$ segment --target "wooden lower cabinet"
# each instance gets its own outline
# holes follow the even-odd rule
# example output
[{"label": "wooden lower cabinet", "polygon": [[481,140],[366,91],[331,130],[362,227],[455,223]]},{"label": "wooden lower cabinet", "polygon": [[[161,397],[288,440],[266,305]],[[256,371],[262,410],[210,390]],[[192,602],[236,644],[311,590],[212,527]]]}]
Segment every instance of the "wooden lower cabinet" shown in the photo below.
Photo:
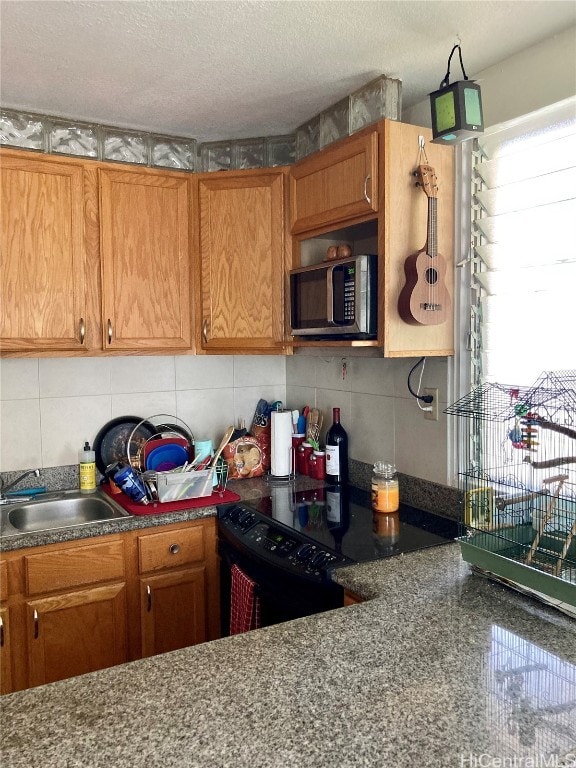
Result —
[{"label": "wooden lower cabinet", "polygon": [[145,657],[178,649],[203,642],[207,639],[206,622],[206,600],[205,596],[206,584],[205,568],[199,567],[160,575],[156,575],[141,579],[140,586],[142,645],[142,656]]},{"label": "wooden lower cabinet", "polygon": [[0,694],[8,693],[13,690],[12,667],[11,632],[11,623],[8,608],[0,608]]},{"label": "wooden lower cabinet", "polygon": [[26,621],[28,676],[28,686],[34,686],[52,682],[119,664],[127,661],[126,624],[126,583],[120,583],[26,601]]},{"label": "wooden lower cabinet", "polygon": [[364,602],[364,599],[355,593],[345,589],[344,594],[344,607]]},{"label": "wooden lower cabinet", "polygon": [[113,666],[127,661],[173,650],[219,637],[220,624],[219,601],[219,578],[215,517],[187,522],[9,552],[0,554],[0,693],[7,693]]},{"label": "wooden lower cabinet", "polygon": [[130,624],[134,659],[174,650],[219,637],[220,620],[219,605],[219,573],[216,546],[216,520],[211,518],[191,522],[185,525],[175,524],[133,534],[132,557],[138,573],[138,601],[135,606],[136,589],[131,591],[133,603]]}]

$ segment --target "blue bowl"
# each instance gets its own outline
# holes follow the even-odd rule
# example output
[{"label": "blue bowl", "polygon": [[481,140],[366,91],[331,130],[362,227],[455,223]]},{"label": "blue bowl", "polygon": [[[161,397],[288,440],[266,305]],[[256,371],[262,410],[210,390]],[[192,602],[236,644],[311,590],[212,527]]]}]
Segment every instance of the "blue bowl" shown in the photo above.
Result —
[{"label": "blue bowl", "polygon": [[168,471],[177,467],[184,465],[188,459],[188,454],[185,448],[176,444],[169,444],[164,446],[160,446],[151,451],[146,460],[146,469],[156,471]]}]

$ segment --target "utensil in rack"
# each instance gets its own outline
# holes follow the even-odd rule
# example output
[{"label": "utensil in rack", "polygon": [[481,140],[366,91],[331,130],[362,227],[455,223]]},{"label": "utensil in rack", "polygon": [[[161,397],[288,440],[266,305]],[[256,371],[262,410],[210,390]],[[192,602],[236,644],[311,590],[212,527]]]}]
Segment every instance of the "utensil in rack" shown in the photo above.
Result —
[{"label": "utensil in rack", "polygon": [[226,446],[229,442],[234,432],[234,427],[230,426],[226,431],[209,465],[211,467],[215,467],[218,459]]},{"label": "utensil in rack", "polygon": [[318,443],[323,419],[323,414],[318,408],[311,408],[307,416],[306,433],[306,439],[309,440],[311,439]]}]

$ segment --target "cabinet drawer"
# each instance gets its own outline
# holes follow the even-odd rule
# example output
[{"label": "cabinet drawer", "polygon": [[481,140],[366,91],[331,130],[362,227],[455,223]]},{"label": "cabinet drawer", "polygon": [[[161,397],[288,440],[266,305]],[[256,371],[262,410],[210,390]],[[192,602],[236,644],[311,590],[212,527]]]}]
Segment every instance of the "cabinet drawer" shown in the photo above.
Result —
[{"label": "cabinet drawer", "polygon": [[0,562],[0,601],[6,600],[8,596],[8,580],[7,565],[6,561],[2,560]]},{"label": "cabinet drawer", "polygon": [[67,588],[124,579],[123,541],[112,541],[50,552],[24,556],[27,594],[34,595]]},{"label": "cabinet drawer", "polygon": [[138,537],[138,545],[139,567],[140,573],[155,571],[166,568],[173,568],[204,560],[204,533],[203,526],[195,526],[190,528],[185,528]]}]

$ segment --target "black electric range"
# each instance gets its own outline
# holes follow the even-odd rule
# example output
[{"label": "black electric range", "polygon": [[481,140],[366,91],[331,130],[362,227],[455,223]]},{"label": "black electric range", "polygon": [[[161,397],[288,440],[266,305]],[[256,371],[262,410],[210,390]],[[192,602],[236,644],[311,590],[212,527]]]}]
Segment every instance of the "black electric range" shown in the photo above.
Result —
[{"label": "black electric range", "polygon": [[239,502],[219,506],[218,517],[220,537],[245,554],[271,566],[311,581],[326,581],[332,568],[369,561],[443,544],[453,540],[459,535],[459,524],[455,520],[402,505],[398,513],[388,514],[372,513],[369,493],[354,487],[330,486],[315,490],[296,491],[289,485],[271,487],[271,495],[254,502]]}]

